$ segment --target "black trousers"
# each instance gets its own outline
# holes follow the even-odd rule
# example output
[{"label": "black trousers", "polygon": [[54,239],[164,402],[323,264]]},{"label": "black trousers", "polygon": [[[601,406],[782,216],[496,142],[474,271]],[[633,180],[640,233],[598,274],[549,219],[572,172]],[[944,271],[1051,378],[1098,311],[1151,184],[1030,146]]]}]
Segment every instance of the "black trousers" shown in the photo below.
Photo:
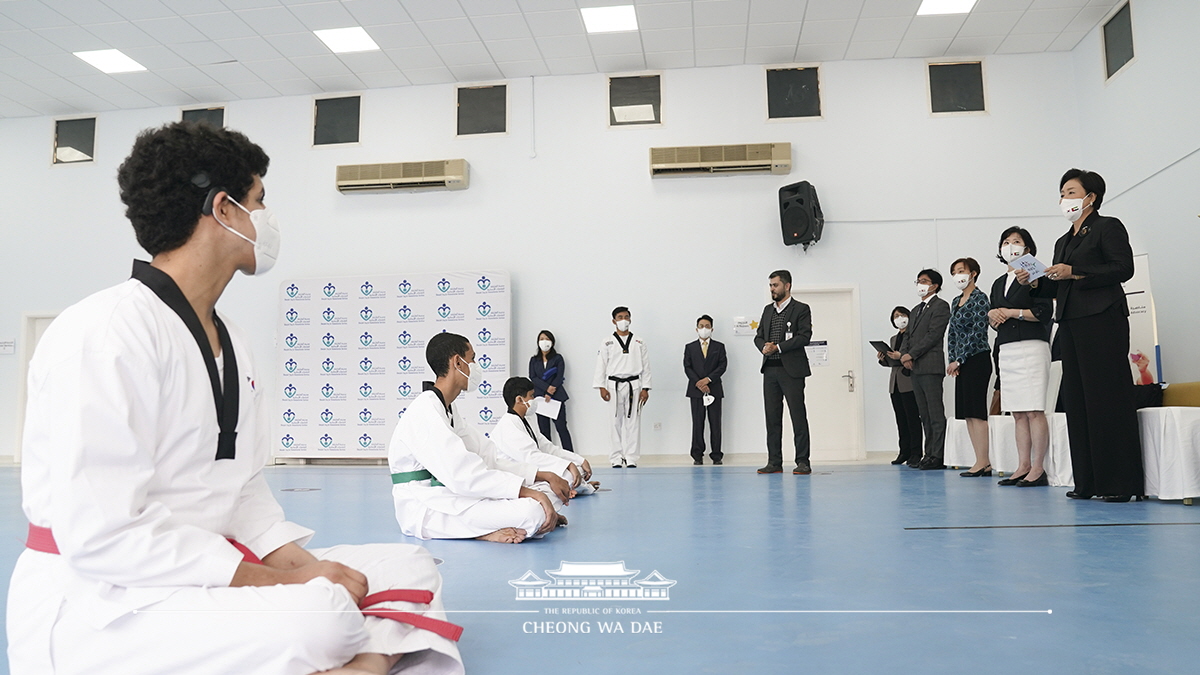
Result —
[{"label": "black trousers", "polygon": [[[554,425],[558,432],[559,438],[559,446],[568,451],[573,451],[571,438],[567,427],[566,410],[566,406],[563,402],[558,416],[554,421]],[[543,436],[550,440],[551,437],[551,420],[543,415],[536,415],[539,429]]]},{"label": "black trousers", "polygon": [[1129,362],[1129,323],[1121,308],[1114,305],[1100,314],[1060,321],[1057,337],[1062,357],[1061,397],[1067,417],[1068,431],[1076,492],[1092,495],[1144,495],[1144,480],[1138,420],[1134,404],[1134,387]]},{"label": "black trousers", "polygon": [[768,464],[772,466],[782,466],[782,435],[783,403],[786,398],[794,433],[795,460],[797,464],[801,462],[808,462],[810,454],[810,436],[804,397],[805,378],[792,378],[782,366],[768,367],[764,371],[763,386],[765,410]]},{"label": "black trousers", "polygon": [[693,459],[699,460],[703,458],[705,450],[705,444],[703,435],[706,415],[709,423],[712,450],[710,455],[712,460],[720,460],[724,457],[721,448],[721,398],[715,398],[709,406],[704,406],[702,397],[690,398],[692,421],[692,441],[690,453]]},{"label": "black trousers", "polygon": [[898,457],[901,461],[918,460],[922,457],[922,439],[923,435],[920,417],[914,393],[910,392],[893,392],[890,396],[897,423],[899,450]]}]

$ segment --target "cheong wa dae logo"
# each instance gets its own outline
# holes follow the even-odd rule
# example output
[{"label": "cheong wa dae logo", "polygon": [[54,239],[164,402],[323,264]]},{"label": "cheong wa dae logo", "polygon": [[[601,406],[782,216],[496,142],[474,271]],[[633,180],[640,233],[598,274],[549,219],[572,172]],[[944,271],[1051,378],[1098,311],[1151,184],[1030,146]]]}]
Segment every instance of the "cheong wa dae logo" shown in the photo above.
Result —
[{"label": "cheong wa dae logo", "polygon": [[516,600],[646,600],[669,601],[669,589],[678,582],[666,578],[655,570],[641,579],[634,579],[640,574],[640,570],[628,570],[623,561],[607,562],[577,562],[561,561],[557,570],[544,570],[549,579],[543,579],[530,570],[517,579],[511,580],[507,583],[516,589]]}]

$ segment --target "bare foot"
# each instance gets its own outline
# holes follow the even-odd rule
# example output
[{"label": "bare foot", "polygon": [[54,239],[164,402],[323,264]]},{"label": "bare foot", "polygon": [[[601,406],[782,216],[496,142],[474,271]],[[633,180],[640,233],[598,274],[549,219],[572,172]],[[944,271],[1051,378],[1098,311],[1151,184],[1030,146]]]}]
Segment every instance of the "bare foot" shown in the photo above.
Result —
[{"label": "bare foot", "polygon": [[568,525],[568,521],[566,517],[560,514],[557,514],[557,527],[565,527]]},{"label": "bare foot", "polygon": [[523,529],[517,528],[503,528],[489,534],[478,537],[475,539],[503,543],[520,543],[526,538],[527,534]]},{"label": "bare foot", "polygon": [[320,671],[320,675],[386,675],[400,659],[402,655],[386,655],[374,653],[365,653],[358,655],[343,667],[333,669],[325,671]]}]

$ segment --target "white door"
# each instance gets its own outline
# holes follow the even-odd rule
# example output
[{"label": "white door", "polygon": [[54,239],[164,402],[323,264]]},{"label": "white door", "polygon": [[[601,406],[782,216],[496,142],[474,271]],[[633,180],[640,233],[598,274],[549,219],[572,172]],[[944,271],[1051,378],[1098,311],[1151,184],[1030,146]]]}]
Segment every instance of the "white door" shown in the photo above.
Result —
[{"label": "white door", "polygon": [[[857,288],[825,288],[793,289],[793,297],[810,306],[812,314],[813,336],[808,350],[812,374],[806,381],[805,400],[811,440],[811,460],[817,461],[865,460],[864,403],[861,382],[861,329],[859,320]],[[792,456],[792,427],[789,413],[784,413],[783,456],[786,460]]]},{"label": "white door", "polygon": [[14,456],[14,461],[20,464],[22,449],[23,430],[26,406],[28,366],[37,345],[45,331],[56,317],[56,315],[31,315],[27,314],[22,317],[22,336],[21,363],[18,406],[17,433]]}]

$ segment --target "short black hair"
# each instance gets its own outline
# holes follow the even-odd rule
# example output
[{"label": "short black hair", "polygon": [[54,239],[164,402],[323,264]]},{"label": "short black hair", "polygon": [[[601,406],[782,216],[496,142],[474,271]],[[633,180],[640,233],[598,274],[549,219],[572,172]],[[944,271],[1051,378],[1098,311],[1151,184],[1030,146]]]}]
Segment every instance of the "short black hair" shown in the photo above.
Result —
[{"label": "short black hair", "polygon": [[712,317],[706,314],[704,314],[697,318],[696,324],[699,325],[700,321],[706,320],[712,325],[714,324]]},{"label": "short black hair", "polygon": [[263,150],[241,133],[204,123],[176,122],[144,131],[138,136],[129,155],[119,167],[117,176],[121,200],[126,206],[126,215],[132,223],[138,243],[152,256],[179,248],[190,239],[202,214],[202,209],[212,190],[220,188],[240,204],[254,184],[254,176],[265,177],[270,159]]},{"label": "short black hair", "polygon": [[919,272],[917,276],[918,278],[923,275],[927,276],[933,283],[937,285],[937,289],[939,293],[943,286],[943,277],[937,270],[929,268],[930,269],[924,269]]},{"label": "short black hair", "polygon": [[1098,213],[1106,190],[1106,184],[1103,178],[1097,173],[1076,168],[1072,168],[1063,175],[1060,181],[1060,191],[1067,181],[1074,179],[1078,180],[1087,193],[1095,194],[1095,201],[1092,205],[1093,211]]},{"label": "short black hair", "polygon": [[618,306],[612,310],[612,318],[615,319],[617,315],[623,312],[630,312],[629,308],[624,306]]},{"label": "short black hair", "polygon": [[526,377],[518,376],[508,378],[503,387],[503,397],[509,411],[512,411],[514,405],[517,397],[526,395],[533,391],[534,387],[532,381]]},{"label": "short black hair", "polygon": [[455,356],[465,357],[470,347],[470,341],[463,336],[447,332],[443,332],[436,335],[428,341],[426,348],[426,357],[428,364],[433,371],[436,377],[442,377],[448,374],[450,360]]},{"label": "short black hair", "polygon": [[952,276],[954,268],[960,264],[962,264],[967,268],[969,273],[973,274],[977,279],[981,272],[981,268],[978,262],[974,258],[968,257],[956,259],[950,266],[950,272]]},{"label": "short black hair", "polygon": [[788,284],[792,284],[792,276],[789,270],[776,270],[769,275],[769,279],[779,277],[782,283]]},{"label": "short black hair", "polygon": [[910,317],[910,313],[909,309],[903,306],[895,306],[892,310],[889,316],[889,321],[894,320],[896,314],[899,313],[906,317]]},{"label": "short black hair", "polygon": [[[1028,254],[1036,256],[1037,252],[1037,247],[1031,234],[1024,228],[1017,226],[1013,226],[1008,228],[1001,234],[998,245],[998,250],[1002,248],[1006,239],[1013,234],[1018,234],[1024,242]],[[1009,261],[1001,255],[997,255],[998,259],[1007,265]]]}]

